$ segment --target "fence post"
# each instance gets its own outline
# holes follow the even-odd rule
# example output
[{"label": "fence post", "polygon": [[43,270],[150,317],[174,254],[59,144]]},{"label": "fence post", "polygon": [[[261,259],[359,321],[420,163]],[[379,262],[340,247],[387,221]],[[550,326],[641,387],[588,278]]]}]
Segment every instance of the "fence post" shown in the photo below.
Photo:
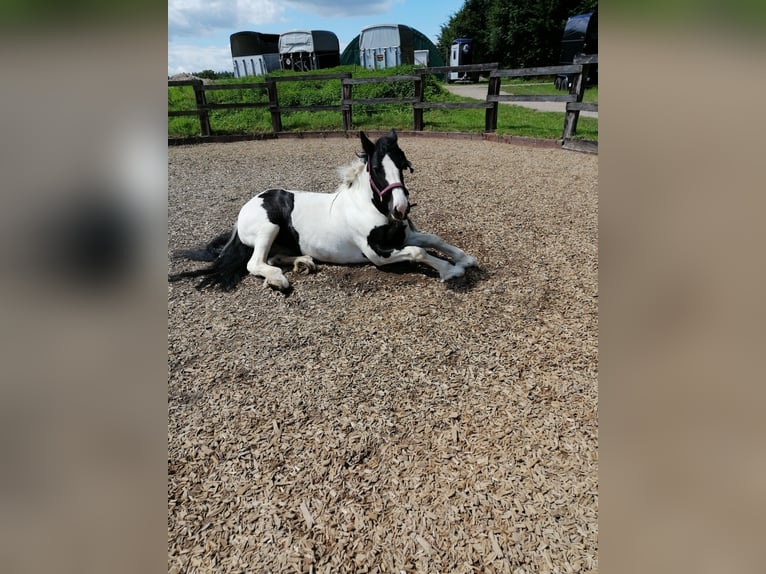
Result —
[{"label": "fence post", "polygon": [[[496,132],[498,115],[498,109],[499,103],[496,101],[491,103],[492,105],[486,109],[485,116],[485,132]],[[490,96],[495,96],[499,95],[501,78],[499,76],[495,76],[494,72],[490,75],[487,92],[487,101]]]},{"label": "fence post", "polygon": [[[414,82],[414,95],[416,102],[421,103],[424,101],[425,70],[416,70],[419,79]],[[415,105],[413,105],[413,131],[421,131],[424,129],[423,112],[424,112],[423,108],[419,108]]]},{"label": "fence post", "polygon": [[274,79],[269,79],[267,82],[267,91],[269,100],[269,104],[271,116],[272,128],[273,132],[282,132],[282,127],[281,114],[279,108],[277,88],[276,83]]},{"label": "fence post", "polygon": [[341,80],[342,94],[341,106],[342,112],[342,126],[344,131],[348,131],[352,129],[352,111],[351,104],[347,104],[346,102],[352,100],[352,84],[346,82],[346,78]]},{"label": "fence post", "polygon": [[202,136],[210,136],[211,132],[209,117],[209,113],[206,100],[205,92],[203,89],[203,82],[200,80],[194,80],[192,85],[194,92],[197,110],[200,123],[200,131]]},{"label": "fence post", "polygon": [[[576,132],[576,128],[579,117],[579,110],[566,111],[565,117],[564,128],[562,138],[565,141],[571,138]],[[576,102],[582,102],[584,91],[584,79],[587,70],[585,65],[580,65],[580,71],[576,74],[570,94],[576,94]]]}]

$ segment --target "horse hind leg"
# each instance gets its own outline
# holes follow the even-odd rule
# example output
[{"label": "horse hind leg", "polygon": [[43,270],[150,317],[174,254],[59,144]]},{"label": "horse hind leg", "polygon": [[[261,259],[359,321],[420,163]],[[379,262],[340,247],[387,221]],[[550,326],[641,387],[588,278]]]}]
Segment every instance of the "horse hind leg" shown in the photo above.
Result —
[{"label": "horse hind leg", "polygon": [[279,267],[269,265],[261,259],[254,258],[249,261],[247,266],[248,270],[252,275],[259,276],[264,278],[264,286],[269,286],[281,290],[287,290],[290,286],[289,282]]},{"label": "horse hind leg", "polygon": [[267,257],[272,244],[276,238],[279,232],[279,226],[271,224],[260,226],[258,232],[251,235],[245,233],[245,237],[253,247],[253,254],[247,264],[247,268],[250,274],[264,278],[264,285],[273,287],[282,290],[287,290],[290,286],[289,282],[279,267],[272,265],[267,262]]},{"label": "horse hind leg", "polygon": [[295,258],[293,265],[293,271],[298,273],[307,275],[316,271],[317,268],[313,258],[307,255],[303,255]]},{"label": "horse hind leg", "polygon": [[271,265],[293,265],[293,272],[306,275],[315,272],[317,268],[315,263],[312,257],[308,255],[292,256],[277,254],[268,259],[267,263]]}]

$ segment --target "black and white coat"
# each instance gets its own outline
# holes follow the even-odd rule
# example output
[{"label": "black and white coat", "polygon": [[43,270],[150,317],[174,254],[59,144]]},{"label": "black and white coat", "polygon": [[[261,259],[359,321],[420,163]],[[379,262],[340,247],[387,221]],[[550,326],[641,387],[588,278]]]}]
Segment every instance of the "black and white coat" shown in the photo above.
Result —
[{"label": "black and white coat", "polygon": [[[202,249],[182,251],[179,255],[191,259],[212,261],[210,267],[171,275],[171,280],[202,275],[200,288],[211,284],[230,291],[247,273],[265,278],[265,284],[283,290],[288,289],[289,283],[280,266],[291,264],[296,271],[315,271],[315,261],[337,264],[372,263],[379,266],[406,261],[423,263],[437,270],[442,281],[462,276],[467,268],[476,265],[476,260],[460,249],[445,242],[436,235],[419,232],[409,218],[409,194],[403,179],[403,170],[413,168],[399,147],[395,130],[373,143],[360,131],[363,153],[341,172],[342,182],[334,193],[320,193],[279,189],[270,189],[257,194],[241,208],[234,230],[218,237]],[[430,255],[426,248],[434,249],[450,257],[453,262]]]}]

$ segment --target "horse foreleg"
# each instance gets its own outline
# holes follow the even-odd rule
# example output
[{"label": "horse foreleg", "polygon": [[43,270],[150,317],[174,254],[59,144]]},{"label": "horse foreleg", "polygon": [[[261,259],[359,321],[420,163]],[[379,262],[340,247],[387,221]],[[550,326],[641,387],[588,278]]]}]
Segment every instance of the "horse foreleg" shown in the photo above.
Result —
[{"label": "horse foreleg", "polygon": [[371,262],[377,266],[381,266],[401,262],[411,262],[422,263],[431,267],[439,273],[442,282],[464,275],[464,268],[429,254],[420,246],[406,246],[399,250],[395,250],[386,256],[380,255],[370,248],[364,250],[366,256]]},{"label": "horse foreleg", "polygon": [[454,260],[455,266],[463,268],[472,267],[477,265],[477,260],[473,257],[467,254],[461,249],[444,241],[442,238],[434,234],[419,232],[411,223],[407,229],[405,239],[405,245],[421,247],[434,249],[443,253]]}]

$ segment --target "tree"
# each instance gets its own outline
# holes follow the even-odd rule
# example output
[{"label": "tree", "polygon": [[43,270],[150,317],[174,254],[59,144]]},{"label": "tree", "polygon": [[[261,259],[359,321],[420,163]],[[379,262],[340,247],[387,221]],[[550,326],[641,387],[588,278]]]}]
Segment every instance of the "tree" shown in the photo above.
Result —
[{"label": "tree", "polygon": [[457,38],[465,37],[473,39],[473,57],[475,62],[493,61],[489,56],[487,48],[488,44],[485,37],[488,22],[487,15],[494,0],[466,0],[462,8],[450,18],[447,24],[440,27],[440,33],[437,43],[437,47],[445,56],[445,62],[449,62],[449,54],[452,41]]},{"label": "tree", "polygon": [[199,78],[214,80],[230,78],[233,78],[234,76],[233,72],[229,71],[222,71],[216,72],[210,69],[207,69],[202,71],[195,74],[194,75]]},{"label": "tree", "polygon": [[216,79],[216,72],[210,69],[207,69],[194,74],[199,78],[214,80]]},{"label": "tree", "polygon": [[441,26],[437,46],[449,58],[449,47],[455,38],[468,37],[473,39],[474,62],[497,62],[503,67],[515,68],[553,65],[558,64],[562,36],[566,20],[571,16],[598,10],[598,0],[466,0],[463,6],[446,24]]}]

